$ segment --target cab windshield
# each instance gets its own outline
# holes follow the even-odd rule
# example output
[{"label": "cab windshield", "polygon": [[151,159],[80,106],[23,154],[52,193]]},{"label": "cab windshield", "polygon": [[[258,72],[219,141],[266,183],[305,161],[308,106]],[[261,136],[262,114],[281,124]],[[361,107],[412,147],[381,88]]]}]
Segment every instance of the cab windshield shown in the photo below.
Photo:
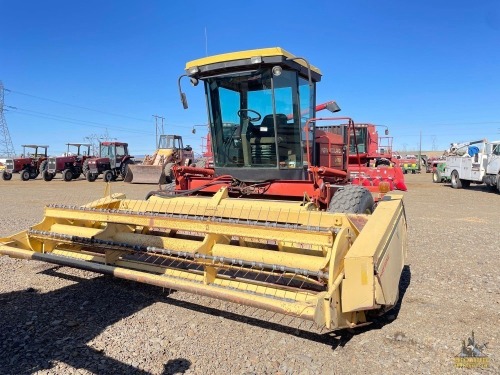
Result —
[{"label": "cab windshield", "polygon": [[301,113],[313,113],[308,93],[299,99],[299,95],[303,92],[302,86],[303,80],[298,78],[295,71],[282,70],[280,75],[273,75],[270,68],[252,71],[240,72],[206,79],[205,83],[208,99],[212,138],[215,155],[215,167],[252,167],[275,168],[302,168],[303,162],[301,127]]}]

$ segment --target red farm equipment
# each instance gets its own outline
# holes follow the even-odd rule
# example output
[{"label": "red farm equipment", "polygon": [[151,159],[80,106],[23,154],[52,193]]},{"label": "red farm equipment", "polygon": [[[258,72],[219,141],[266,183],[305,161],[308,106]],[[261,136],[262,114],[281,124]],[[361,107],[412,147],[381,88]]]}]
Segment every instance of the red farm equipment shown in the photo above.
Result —
[{"label": "red farm equipment", "polygon": [[103,178],[104,182],[108,182],[116,180],[119,175],[124,179],[128,170],[128,165],[134,163],[133,156],[130,156],[128,150],[128,144],[120,142],[101,142],[99,146],[99,157],[87,158],[83,164],[83,170],[86,177],[87,181],[91,182],[95,181],[100,174],[103,174]]},{"label": "red farm equipment", "polygon": [[[175,191],[151,192],[150,195],[179,194],[213,195],[223,186],[227,186],[229,196],[241,196],[265,199],[285,199],[311,202],[320,209],[338,209],[337,201],[344,201],[346,196],[356,197],[350,211],[358,213],[372,210],[374,200],[378,201],[387,192],[395,188],[394,178],[395,172],[391,165],[382,167],[384,156],[390,157],[390,150],[380,153],[377,140],[368,137],[368,126],[356,126],[351,118],[316,118],[315,113],[325,108],[333,112],[341,110],[334,101],[318,106],[314,104],[315,84],[321,77],[319,71],[304,65],[283,60],[283,64],[249,73],[237,67],[227,68],[205,65],[202,71],[191,73],[187,66],[188,76],[195,85],[200,80],[205,81],[205,88],[209,101],[210,132],[209,137],[213,155],[213,169],[207,168],[175,166],[176,186]],[[300,99],[292,93],[300,87],[304,92]],[[186,98],[180,87],[182,104],[187,108]],[[362,140],[349,134],[366,134]],[[378,163],[377,167],[370,167],[370,159]],[[338,125],[318,125],[327,121]],[[275,103],[279,91],[283,97]],[[399,187],[405,190],[404,181]],[[301,74],[306,74],[307,79],[301,78]]]},{"label": "red farm equipment", "polygon": [[51,157],[41,163],[40,172],[45,181],[51,181],[57,173],[61,173],[64,180],[68,182],[74,179],[78,179],[84,171],[83,170],[83,165],[86,159],[90,158],[90,152],[91,144],[87,143],[67,143],[67,151],[63,156]]},{"label": "red farm equipment", "polygon": [[357,123],[350,127],[349,170],[349,178],[352,183],[367,186],[378,186],[380,182],[387,182],[390,186],[390,190],[401,190],[406,191],[407,189],[404,179],[403,171],[400,167],[396,159],[393,159],[392,152],[392,146],[393,138],[389,136],[388,128],[384,126],[386,128],[384,136],[380,136],[375,128],[383,126],[382,125],[366,124]]},{"label": "red farm equipment", "polygon": [[[3,180],[10,180],[13,173],[19,173],[22,181],[26,181],[31,179],[35,179],[39,174],[39,169],[41,165],[47,158],[47,150],[49,146],[43,145],[22,145],[23,149],[23,153],[20,158],[6,159],[5,166],[2,175]],[[31,153],[26,150],[35,150]]]}]

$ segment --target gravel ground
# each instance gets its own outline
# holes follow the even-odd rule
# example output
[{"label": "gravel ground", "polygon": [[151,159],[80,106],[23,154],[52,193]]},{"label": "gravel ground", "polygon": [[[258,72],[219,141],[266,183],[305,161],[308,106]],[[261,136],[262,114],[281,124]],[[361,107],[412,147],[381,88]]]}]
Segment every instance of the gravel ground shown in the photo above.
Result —
[{"label": "gravel ground", "polygon": [[[500,266],[499,195],[479,185],[466,190],[454,190],[445,184],[432,184],[430,173],[406,177],[410,192],[404,193],[409,229],[409,255],[400,285],[402,298],[400,304],[379,321],[360,330],[317,333],[306,323],[260,311],[181,292],[169,292],[159,288],[115,279],[88,272],[31,261],[0,257],[0,374],[87,374],[92,373],[185,374],[317,374],[372,373],[376,374],[429,373],[500,373]],[[83,180],[67,183],[57,179],[49,183],[40,180],[21,182],[15,175],[11,182],[0,181],[0,236],[10,235],[40,221],[43,215],[43,205],[50,203],[84,203],[103,195],[103,182],[89,183]],[[454,357],[460,350],[462,340],[470,336],[473,330],[478,342],[487,344],[485,352],[490,358],[490,368],[461,370],[454,367]],[[123,192],[132,198],[141,198],[154,187],[117,182],[112,184],[113,192]]]}]

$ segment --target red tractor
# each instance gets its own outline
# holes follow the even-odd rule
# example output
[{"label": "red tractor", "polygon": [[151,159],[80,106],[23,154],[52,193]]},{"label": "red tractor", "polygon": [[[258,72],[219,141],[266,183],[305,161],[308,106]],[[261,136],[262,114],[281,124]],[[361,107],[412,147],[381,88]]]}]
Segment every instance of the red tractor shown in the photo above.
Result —
[{"label": "red tractor", "polygon": [[134,164],[133,156],[130,156],[128,150],[128,144],[120,142],[100,142],[99,149],[99,157],[87,158],[83,164],[83,172],[86,176],[87,181],[91,182],[95,181],[100,174],[103,174],[103,181],[108,182],[116,180],[118,176],[125,178],[128,170],[128,165]]},{"label": "red tractor", "polygon": [[[350,126],[349,135],[349,163],[348,168],[349,176],[349,180],[353,183],[365,186],[377,186],[382,181],[388,182],[390,186],[390,191],[396,189],[406,191],[407,188],[405,184],[403,172],[397,160],[393,159],[392,146],[393,138],[388,136],[388,128],[383,125],[376,125],[368,123],[342,124],[343,129],[342,133],[346,134],[347,130]],[[386,127],[385,136],[380,136],[375,127]],[[340,130],[334,128],[329,131],[337,132]]]},{"label": "red tractor", "polygon": [[61,173],[63,178],[67,182],[80,177],[83,172],[83,164],[87,158],[90,158],[90,150],[91,144],[87,143],[67,143],[67,151],[63,156],[51,157],[41,163],[40,169],[40,173],[45,181],[51,181],[57,173]]},{"label": "red tractor", "polygon": [[[47,150],[49,146],[41,145],[22,145],[23,149],[23,153],[20,158],[6,159],[5,166],[2,175],[3,180],[10,180],[13,173],[19,173],[21,180],[25,181],[36,178],[39,174],[40,165],[47,159]],[[26,151],[33,148],[33,153]]]}]

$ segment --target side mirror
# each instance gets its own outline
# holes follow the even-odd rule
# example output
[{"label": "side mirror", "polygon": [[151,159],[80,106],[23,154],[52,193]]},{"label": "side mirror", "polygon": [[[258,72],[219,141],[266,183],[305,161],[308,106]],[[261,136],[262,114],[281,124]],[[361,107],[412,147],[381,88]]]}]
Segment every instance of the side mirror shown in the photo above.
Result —
[{"label": "side mirror", "polygon": [[184,109],[188,109],[188,104],[187,99],[185,93],[181,92],[180,94],[181,98],[181,101]]},{"label": "side mirror", "polygon": [[196,130],[194,126],[193,126],[192,130],[192,134],[195,134],[196,132]]},{"label": "side mirror", "polygon": [[389,135],[389,130],[387,129],[385,129],[385,132],[384,132],[386,136]]},{"label": "side mirror", "polygon": [[327,102],[326,109],[333,113],[335,113],[341,111],[340,107],[339,107],[335,101],[332,101],[328,103]]}]

